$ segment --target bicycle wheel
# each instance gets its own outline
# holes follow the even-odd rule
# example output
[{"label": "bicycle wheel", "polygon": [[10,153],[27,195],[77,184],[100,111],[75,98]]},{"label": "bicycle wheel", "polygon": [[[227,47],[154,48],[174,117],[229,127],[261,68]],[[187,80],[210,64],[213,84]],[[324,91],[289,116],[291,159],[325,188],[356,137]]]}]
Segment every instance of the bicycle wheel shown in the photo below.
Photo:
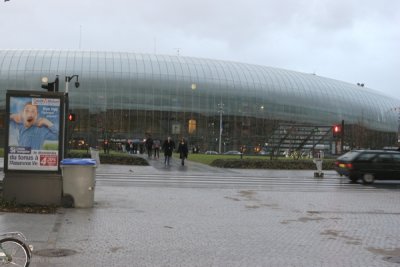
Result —
[{"label": "bicycle wheel", "polygon": [[11,238],[5,238],[0,240],[0,245],[1,249],[6,255],[6,259],[0,259],[0,266],[13,266],[28,267],[30,263],[31,255],[30,251],[26,244],[20,240],[15,238],[9,237]]}]

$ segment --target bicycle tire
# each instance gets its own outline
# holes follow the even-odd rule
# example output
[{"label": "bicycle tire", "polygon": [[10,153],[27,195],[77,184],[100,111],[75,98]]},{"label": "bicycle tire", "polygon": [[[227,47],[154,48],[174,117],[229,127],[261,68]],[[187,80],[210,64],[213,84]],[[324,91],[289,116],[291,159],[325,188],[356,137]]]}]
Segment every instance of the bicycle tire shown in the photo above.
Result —
[{"label": "bicycle tire", "polygon": [[8,237],[0,240],[0,245],[6,254],[11,256],[12,257],[11,261],[0,261],[0,266],[15,266],[28,267],[30,263],[31,256],[31,252],[28,246],[22,241],[16,238],[10,237]]}]

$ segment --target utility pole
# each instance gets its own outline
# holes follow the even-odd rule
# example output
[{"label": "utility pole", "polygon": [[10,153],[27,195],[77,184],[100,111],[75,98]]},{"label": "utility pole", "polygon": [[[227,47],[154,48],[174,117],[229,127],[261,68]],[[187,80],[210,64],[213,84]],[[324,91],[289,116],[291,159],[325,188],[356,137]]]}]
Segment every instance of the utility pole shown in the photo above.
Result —
[{"label": "utility pole", "polygon": [[62,146],[63,152],[63,157],[67,157],[68,143],[68,136],[67,132],[68,130],[66,126],[67,121],[69,121],[67,117],[69,110],[69,95],[68,97],[69,89],[69,84],[73,78],[76,78],[75,86],[77,89],[80,85],[79,80],[78,82],[79,75],[74,75],[70,76],[66,76],[65,79],[65,101],[64,108],[63,127],[63,138],[62,142],[63,142]]},{"label": "utility pole", "polygon": [[218,104],[220,116],[220,123],[219,140],[219,154],[221,154],[222,150],[221,151],[222,142],[222,138],[223,126],[222,117],[224,104],[223,104],[221,100],[220,104]]},{"label": "utility pole", "polygon": [[342,155],[344,153],[343,148],[344,150],[344,129],[345,131],[344,126],[344,120],[342,120],[341,125],[341,133],[340,137],[341,139],[341,151]]}]

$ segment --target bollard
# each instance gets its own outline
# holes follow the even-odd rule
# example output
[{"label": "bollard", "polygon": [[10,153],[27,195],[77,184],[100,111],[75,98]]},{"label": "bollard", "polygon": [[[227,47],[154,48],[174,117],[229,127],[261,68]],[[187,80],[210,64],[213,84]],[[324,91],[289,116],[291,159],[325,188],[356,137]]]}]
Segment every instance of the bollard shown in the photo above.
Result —
[{"label": "bollard", "polygon": [[100,166],[100,161],[99,150],[94,148],[90,147],[90,154],[92,159],[95,159],[96,163],[96,166]]},{"label": "bollard", "polygon": [[313,162],[316,164],[317,172],[314,172],[314,177],[317,178],[323,178],[324,174],[322,171],[323,153],[323,151],[318,152],[320,153],[316,153],[316,157],[314,157]]}]

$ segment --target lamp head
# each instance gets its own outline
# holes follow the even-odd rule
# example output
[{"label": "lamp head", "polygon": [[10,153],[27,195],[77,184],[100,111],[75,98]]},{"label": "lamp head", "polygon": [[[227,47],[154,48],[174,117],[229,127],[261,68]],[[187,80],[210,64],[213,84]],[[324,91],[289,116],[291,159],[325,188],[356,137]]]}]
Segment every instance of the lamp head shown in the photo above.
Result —
[{"label": "lamp head", "polygon": [[47,85],[48,83],[48,77],[42,77],[41,79],[42,85]]}]

